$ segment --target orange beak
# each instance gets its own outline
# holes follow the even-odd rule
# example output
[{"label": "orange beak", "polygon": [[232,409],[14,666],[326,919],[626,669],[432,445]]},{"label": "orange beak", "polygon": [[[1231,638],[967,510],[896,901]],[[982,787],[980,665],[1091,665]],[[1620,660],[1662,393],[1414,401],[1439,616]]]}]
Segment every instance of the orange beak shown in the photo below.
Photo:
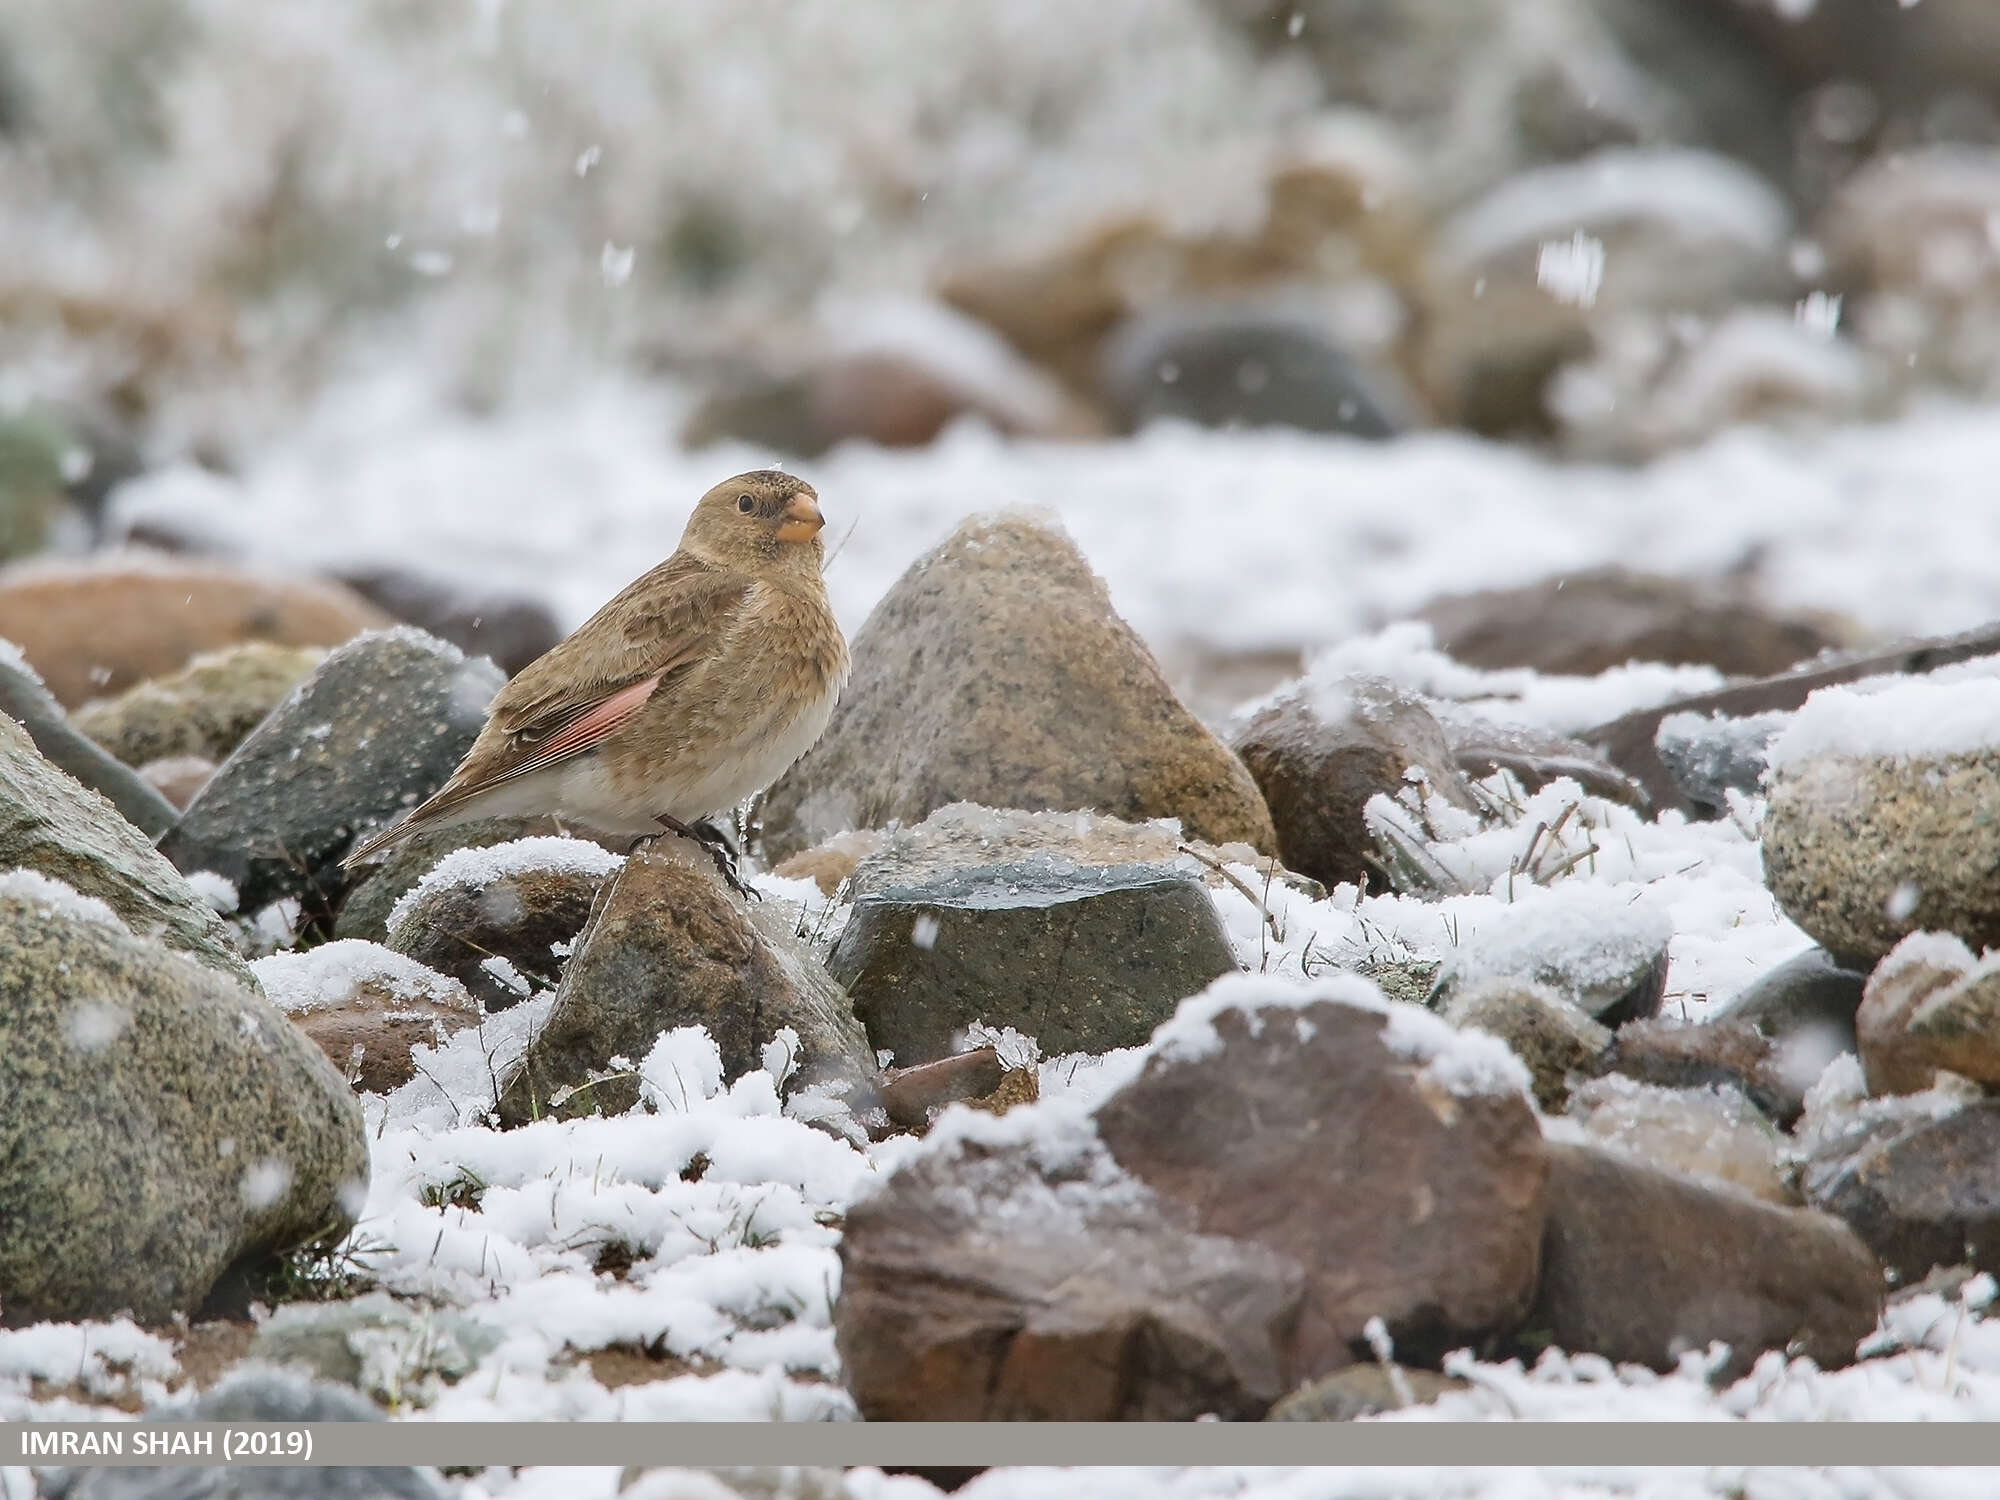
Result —
[{"label": "orange beak", "polygon": [[813,495],[802,492],[793,497],[782,514],[783,519],[775,534],[780,542],[801,543],[813,539],[824,526],[824,518]]}]

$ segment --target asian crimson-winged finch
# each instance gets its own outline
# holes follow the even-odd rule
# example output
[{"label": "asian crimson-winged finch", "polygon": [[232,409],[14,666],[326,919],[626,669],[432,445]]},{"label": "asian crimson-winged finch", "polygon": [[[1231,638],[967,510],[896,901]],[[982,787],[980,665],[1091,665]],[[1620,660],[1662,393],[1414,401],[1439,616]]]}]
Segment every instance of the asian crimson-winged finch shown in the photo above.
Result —
[{"label": "asian crimson-winged finch", "polygon": [[573,634],[519,672],[494,699],[479,737],[444,785],[402,821],[356,844],[344,862],[353,867],[418,831],[491,816],[551,816],[607,834],[655,835],[668,830],[713,843],[690,825],[735,806],[770,783],[810,747],[825,729],[849,669],[849,654],[823,585],[822,515],[812,486],[780,470],[758,470],[726,480],[701,497],[674,555],[630,584]]}]

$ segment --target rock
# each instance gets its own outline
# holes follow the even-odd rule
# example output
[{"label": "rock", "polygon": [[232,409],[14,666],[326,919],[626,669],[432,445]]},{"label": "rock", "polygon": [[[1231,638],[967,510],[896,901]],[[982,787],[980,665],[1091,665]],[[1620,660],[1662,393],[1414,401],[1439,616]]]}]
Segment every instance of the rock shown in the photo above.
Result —
[{"label": "rock", "polygon": [[408,1402],[417,1383],[433,1379],[452,1384],[475,1369],[481,1359],[501,1345],[499,1331],[447,1308],[413,1309],[384,1292],[372,1292],[351,1300],[324,1304],[292,1304],[276,1308],[258,1327],[246,1359],[295,1368],[315,1379],[349,1387],[386,1403]]},{"label": "rock", "polygon": [[892,1124],[907,1129],[922,1129],[929,1124],[933,1113],[949,1104],[987,1097],[1000,1088],[1005,1073],[996,1050],[989,1045],[926,1064],[891,1071],[883,1076],[879,1090],[882,1104]]},{"label": "rock", "polygon": [[1443,1014],[1455,1026],[1480,1030],[1503,1041],[1531,1072],[1535,1101],[1548,1113],[1560,1112],[1569,1098],[1571,1074],[1589,1075],[1598,1058],[1611,1044],[1612,1032],[1545,987],[1530,981],[1499,979],[1460,988]]},{"label": "rock", "polygon": [[147,762],[137,768],[139,777],[167,800],[177,813],[184,810],[212,777],[217,768],[215,763],[201,757],[181,756]]},{"label": "rock", "polygon": [[470,746],[503,679],[491,663],[467,660],[456,648],[405,626],[340,647],[232,753],[159,847],[181,870],[211,869],[236,884],[246,912],[287,895],[307,902],[308,915],[331,925],[332,910],[347,882],[338,862],[357,837],[380,827],[436,789]]},{"label": "rock", "polygon": [[526,997],[531,987],[553,988],[560,978],[563,960],[583,928],[603,887],[622,865],[623,859],[584,839],[538,837],[483,848],[461,849],[445,857],[396,904],[386,924],[388,947],[456,980],[489,1011],[504,1009]]},{"label": "rock", "polygon": [[[236,1467],[113,1467],[60,1471],[44,1493],[51,1500],[445,1500],[444,1493],[422,1469],[384,1466],[262,1467],[247,1465]],[[148,1415],[153,1420],[228,1423],[370,1422],[384,1420],[381,1410],[346,1386],[311,1382],[283,1370],[255,1369],[238,1374],[193,1402],[179,1401]]]},{"label": "rock", "polygon": [[1294,890],[1312,900],[1324,899],[1325,888],[1241,842],[1219,846],[1183,837],[1172,819],[1135,823],[1088,812],[1037,812],[955,803],[937,809],[913,826],[843,833],[782,863],[774,873],[793,878],[811,878],[829,896],[847,881],[852,896],[943,874],[1046,856],[1106,870],[1134,865],[1169,865],[1198,878],[1213,891],[1248,885],[1260,895],[1264,882]]},{"label": "rock", "polygon": [[1167,865],[1099,867],[1047,854],[1006,861],[869,878],[872,861],[863,864],[856,882],[861,891],[828,962],[828,970],[848,991],[873,1048],[889,1050],[904,1066],[935,1061],[959,1050],[962,1032],[977,1021],[1030,1034],[1051,1054],[1099,1052],[1141,1044],[1182,999],[1237,968],[1234,955],[1208,892],[1197,878]]},{"label": "rock", "polygon": [[[1380,1315],[1393,1338],[1431,1356],[1512,1324],[1532,1299],[1546,1168],[1522,1069],[1489,1039],[1460,1037],[1421,1010],[1388,1007],[1373,988],[1349,977],[1300,988],[1243,975],[1187,1002],[1091,1116],[1050,1100],[985,1124],[954,1114],[847,1215],[835,1333],[850,1390],[866,1419],[1253,1419],[1301,1382],[1352,1364],[1367,1320]],[[1366,1147],[1380,1138],[1399,1142],[1393,1156]]]},{"label": "rock", "polygon": [[583,1087],[621,1055],[635,1063],[644,1058],[662,1032],[682,1026],[703,1025],[720,1049],[726,1079],[760,1067],[763,1049],[783,1026],[797,1033],[801,1052],[793,1089],[815,1086],[846,1097],[858,1108],[871,1094],[876,1059],[844,993],[792,933],[792,915],[770,902],[751,907],[723,886],[706,852],[681,839],[667,839],[631,856],[611,884],[577,944],[548,1018],[503,1086],[498,1114],[509,1127],[550,1115],[618,1114],[638,1101],[638,1082],[622,1077]]},{"label": "rock", "polygon": [[152,839],[164,832],[174,822],[174,809],[163,796],[72,726],[62,709],[24,661],[10,660],[5,642],[0,642],[0,711],[23,727],[38,753],[86,787],[105,796],[126,820]]},{"label": "rock", "polygon": [[417,1075],[411,1049],[418,1045],[439,1047],[452,1032],[480,1023],[480,1007],[457,980],[441,975],[402,955],[360,940],[338,940],[305,950],[272,954],[252,965],[268,997],[315,1044],[356,1090],[384,1095]]},{"label": "rock", "polygon": [[[1121,1167],[1167,1200],[1190,1209],[1197,1230],[1262,1244],[1298,1260],[1308,1274],[1293,1366],[1302,1381],[1352,1362],[1369,1319],[1378,1317],[1413,1364],[1425,1362],[1521,1315],[1532,1295],[1545,1184],[1541,1141],[1519,1063],[1489,1039],[1456,1033],[1421,1010],[1390,1007],[1366,984],[1344,979],[1301,993],[1244,976],[1218,984],[1162,1028],[1139,1075],[1094,1110],[1098,1134]],[[1362,1143],[1383,1138],[1399,1143],[1392,1157],[1373,1156]]]},{"label": "rock", "polygon": [[1855,1022],[1859,1056],[1870,1094],[1915,1094],[1931,1088],[1940,1068],[1988,1088],[2000,1087],[2000,954],[1977,958],[1960,940],[1947,934],[1916,933],[1904,939],[1870,974]]},{"label": "rock", "polygon": [[11,1324],[131,1315],[149,1323],[194,1310],[228,1266],[248,1256],[279,1251],[352,1224],[365,1199],[370,1164],[361,1114],[337,1072],[265,1000],[232,980],[135,936],[105,907],[44,878],[17,873],[0,879],[0,1028],[0,1198],[10,1205],[0,1224],[0,1314]]},{"label": "rock", "polygon": [[1832,1133],[1813,1144],[1801,1180],[1808,1203],[1844,1219],[1898,1280],[1915,1281],[1939,1266],[1994,1266],[2000,1257],[2000,1104],[1979,1103],[1957,1107],[1933,1094],[1891,1113],[1861,1116],[1854,1129]]},{"label": "rock", "polygon": [[553,613],[541,602],[506,593],[484,592],[428,574],[400,568],[374,568],[345,571],[338,580],[397,620],[454,644],[469,656],[490,658],[510,677],[563,640],[564,634]]},{"label": "rock", "polygon": [[29,562],[0,572],[0,636],[15,641],[60,702],[71,707],[177,671],[197,655],[251,640],[291,646],[331,646],[392,622],[359,597],[337,585],[252,572],[222,563],[171,559],[143,552],[74,560]]},{"label": "rock", "polygon": [[1271,301],[1169,305],[1150,309],[1125,323],[1105,342],[1101,357],[1103,399],[1126,432],[1163,417],[1211,427],[1285,427],[1378,439],[1390,437],[1410,423],[1410,401],[1391,387],[1385,373],[1358,360],[1307,307]]},{"label": "rock", "polygon": [[1549,1204],[1540,1296],[1525,1326],[1564,1350],[1670,1371],[1681,1355],[1720,1340],[1731,1347],[1723,1379],[1740,1377],[1766,1349],[1805,1355],[1827,1369],[1853,1363],[1857,1343],[1875,1327],[1881,1296],[1881,1270],[1865,1246],[1835,1218],[1808,1210],[1779,1208],[1732,1189],[1711,1186],[1592,1147],[1551,1142]]},{"label": "rock", "polygon": [[1423,346],[1418,358],[1423,383],[1447,419],[1491,435],[1548,432],[1553,418],[1547,402],[1550,377],[1564,365],[1587,356],[1623,325],[1719,313],[1744,301],[1791,302],[1796,290],[1786,258],[1791,226],[1785,201],[1761,178],[1738,162],[1700,151],[1642,151],[1614,148],[1521,172],[1447,217],[1432,238],[1425,278]]},{"label": "rock", "polygon": [[1584,794],[1623,804],[1643,813],[1651,812],[1651,800],[1641,785],[1607,761],[1596,749],[1580,741],[1528,726],[1498,723],[1468,714],[1441,711],[1436,713],[1459,771],[1470,780],[1481,780],[1504,769],[1530,794],[1562,777],[1575,782]]},{"label": "rock", "polygon": [[462,849],[487,848],[525,838],[561,836],[562,830],[553,818],[492,818],[420,831],[384,853],[379,863],[367,867],[344,897],[336,920],[335,935],[386,944],[388,920],[397,904],[447,856]]},{"label": "rock", "polygon": [[1636,711],[1581,733],[1579,738],[1601,749],[1615,764],[1640,782],[1659,809],[1675,808],[1694,815],[1698,809],[1685,801],[1674,779],[1660,759],[1656,742],[1661,723],[1667,718],[1686,713],[1747,718],[1766,712],[1796,710],[1816,690],[1878,676],[1927,673],[1949,665],[2000,652],[2000,626],[1989,626],[1955,635],[1911,640],[1891,649],[1837,655],[1820,664]]},{"label": "rock", "polygon": [[72,717],[76,726],[128,766],[179,756],[196,756],[219,764],[322,662],[326,652],[316,648],[288,647],[257,641],[198,656],[176,673],[137,685],[114,698],[95,699],[80,706]]},{"label": "rock", "polygon": [[1659,760],[1683,801],[1700,818],[1726,817],[1730,809],[1728,792],[1734,791],[1749,799],[1761,795],[1768,743],[1790,720],[1790,714],[1780,711],[1740,718],[1686,713],[1671,714],[1660,721],[1655,742]]},{"label": "rock", "polygon": [[1692,1087],[1660,1087],[1616,1074],[1582,1083],[1570,1101],[1567,1120],[1577,1126],[1586,1143],[1612,1150],[1658,1169],[1731,1185],[1767,1202],[1794,1207],[1799,1199],[1786,1177],[1782,1161],[1787,1143],[1772,1123],[1738,1088],[1727,1084]]},{"label": "rock", "polygon": [[[1944,931],[1982,949],[2000,944],[2000,886],[1985,875],[2000,863],[2000,746],[1964,753],[1911,758],[1846,754],[1833,749],[1781,760],[1793,735],[1813,734],[1803,715],[1773,746],[1773,770],[1762,843],[1766,883],[1784,913],[1832,953],[1853,967],[1869,968],[1912,931]],[[1900,695],[1929,683],[1891,690]]]},{"label": "rock", "polygon": [[107,800],[81,786],[39,754],[27,734],[10,720],[0,716],[0,871],[17,868],[38,871],[106,903],[132,931],[191,957],[224,976],[254,990],[256,984],[221,920],[139,831],[119,815]]},{"label": "rock", "polygon": [[1867,974],[1843,967],[1824,948],[1813,946],[1770,971],[1718,1008],[1711,1019],[1716,1022],[1747,1022],[1775,1041],[1818,1038],[1828,1061],[1842,1052],[1855,1052],[1855,1015],[1861,1002]]},{"label": "rock", "polygon": [[1362,677],[1326,680],[1310,676],[1249,716],[1231,738],[1262,792],[1276,828],[1277,850],[1285,865],[1327,885],[1369,881],[1374,843],[1362,813],[1372,796],[1400,791],[1413,766],[1448,806],[1469,810],[1475,805],[1439,724],[1418,698],[1382,680]]},{"label": "rock", "polygon": [[1524,667],[1552,675],[1593,676],[1633,661],[1710,665],[1729,675],[1763,675],[1777,672],[1851,639],[1851,629],[1808,617],[1776,615],[1745,596],[1740,586],[1698,582],[1611,567],[1567,574],[1532,585],[1440,598],[1417,612],[1433,628],[1439,648],[1458,661],[1488,670]]},{"label": "rock", "polygon": [[1738,1089],[1775,1122],[1788,1126],[1799,1118],[1805,1095],[1837,1053],[1826,1051],[1823,1037],[1774,1041],[1747,1022],[1718,1018],[1696,1023],[1660,1018],[1632,1020],[1618,1028],[1612,1045],[1600,1060],[1600,1070],[1669,1089],[1721,1086]]},{"label": "rock", "polygon": [[767,794],[762,813],[765,848],[776,861],[850,828],[914,822],[955,800],[1032,810],[1089,808],[1131,821],[1171,815],[1193,837],[1220,844],[1240,840],[1267,851],[1275,842],[1262,800],[1243,765],[1174,698],[1144,644],[1112,610],[1104,587],[1066,536],[1028,515],[972,517],[907,571],[872,613],[853,642],[854,672],[825,736]]},{"label": "rock", "polygon": [[1852,305],[1845,320],[1886,377],[1904,386],[1945,384],[1981,397],[2000,389],[2000,255],[1988,227],[2000,210],[2000,151],[1991,139],[1980,145],[1932,141],[1882,153],[1842,181],[1816,226],[1817,240],[1830,260],[1830,280],[1848,288]]},{"label": "rock", "polygon": [[1496,980],[1529,981],[1544,987],[1606,1027],[1657,1014],[1663,995],[1673,926],[1662,912],[1592,883],[1571,882],[1525,891],[1504,916],[1463,934],[1446,955],[1430,1003],[1448,1012],[1462,989]]},{"label": "rock", "polygon": [[1471,1388],[1465,1380],[1424,1369],[1388,1369],[1378,1364],[1357,1364],[1302,1386],[1270,1408],[1265,1421],[1344,1422],[1419,1405],[1429,1405],[1445,1394]]}]

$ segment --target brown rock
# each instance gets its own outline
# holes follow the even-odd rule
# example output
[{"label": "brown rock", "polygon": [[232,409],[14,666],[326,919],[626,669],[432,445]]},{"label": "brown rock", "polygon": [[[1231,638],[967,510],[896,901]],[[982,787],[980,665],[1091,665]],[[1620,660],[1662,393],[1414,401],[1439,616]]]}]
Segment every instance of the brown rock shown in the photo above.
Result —
[{"label": "brown rock", "polygon": [[1789,1125],[1800,1117],[1805,1092],[1831,1057],[1811,1048],[1802,1052],[1769,1038],[1748,1022],[1721,1018],[1697,1023],[1657,1018],[1632,1020],[1619,1027],[1611,1046],[1600,1059],[1600,1070],[1667,1088],[1680,1089],[1721,1085],[1738,1089],[1777,1123]]},{"label": "brown rock", "polygon": [[332,646],[392,621],[346,588],[328,583],[256,573],[220,563],[169,560],[150,555],[116,554],[84,561],[36,562],[0,571],[0,636],[15,641],[61,702],[70,707],[177,671],[196,655],[252,640],[292,646]]},{"label": "brown rock", "polygon": [[1989,1268],[2000,1261],[2000,1104],[1970,1104],[1938,1119],[1932,1110],[1917,1108],[1861,1123],[1857,1129],[1832,1136],[1816,1145],[1805,1166],[1803,1185],[1808,1202],[1845,1220],[1896,1278],[1907,1282],[1922,1278],[1934,1268],[1969,1264]]},{"label": "brown rock", "polygon": [[1773,1206],[1727,1188],[1713,1187],[1591,1147],[1550,1143],[1550,1198],[1540,1297],[1526,1327],[1564,1349],[1670,1371],[1681,1355],[1720,1340],[1730,1345],[1729,1375],[1740,1375],[1767,1349],[1804,1354],[1828,1368],[1853,1362],[1856,1344],[1875,1327],[1883,1283],[1874,1257],[1847,1227],[1825,1214]]},{"label": "brown rock", "polygon": [[1275,841],[1262,799],[1241,763],[1175,699],[1145,645],[1113,611],[1104,586],[1066,536],[1025,515],[974,517],[909,569],[875,609],[853,643],[854,673],[823,739],[768,792],[762,814],[765,846],[779,860],[847,829],[915,822],[957,800],[1028,810],[1092,808],[1130,821],[1177,816],[1188,835],[1220,844],[1239,839],[1268,850]]},{"label": "brown rock", "polygon": [[1859,1056],[1871,1095],[1908,1094],[1930,1089],[1940,1068],[1990,1088],[2000,1085],[2000,960],[1978,960],[1966,945],[1948,934],[1918,933],[1904,939],[1870,974],[1855,1022]]},{"label": "brown rock", "polygon": [[[1351,1363],[1369,1318],[1381,1316],[1397,1345],[1419,1363],[1516,1320],[1532,1299],[1546,1181],[1540,1132],[1524,1092],[1451,1087],[1437,1069],[1412,1066],[1406,1046],[1390,1044],[1399,1026],[1416,1029],[1428,1048],[1449,1049],[1467,1044],[1423,1012],[1380,1012],[1328,999],[1302,1005],[1293,1016],[1227,1007],[1212,1019],[1220,1052],[1187,1062],[1172,1037],[1189,1028],[1191,1006],[1165,1029],[1141,1075],[1097,1108],[1098,1134],[1122,1167],[1164,1198],[1187,1208],[1197,1231],[1267,1245],[1306,1268],[1306,1299],[1293,1347],[1293,1367],[1301,1380]],[[1371,1154],[1366,1141],[1395,1140],[1391,1155]]]},{"label": "brown rock", "polygon": [[1363,816],[1367,802],[1378,793],[1394,794],[1407,785],[1406,774],[1414,766],[1448,804],[1470,810],[1474,804],[1439,724],[1419,699],[1382,680],[1357,677],[1331,683],[1307,680],[1259,710],[1238,729],[1232,740],[1261,790],[1275,824],[1279,855],[1287,866],[1328,885],[1370,880],[1374,845]]},{"label": "brown rock", "polygon": [[1005,1074],[995,1049],[989,1045],[934,1062],[888,1072],[882,1078],[878,1092],[891,1123],[909,1129],[919,1129],[927,1125],[933,1111],[948,1104],[989,1095],[999,1088]]},{"label": "brown rock", "polygon": [[1522,980],[1496,979],[1472,985],[1455,995],[1443,1015],[1453,1026],[1476,1029],[1501,1039],[1530,1070],[1536,1102],[1547,1112],[1558,1113],[1569,1099],[1571,1075],[1589,1073],[1612,1041],[1612,1032],[1542,985]]},{"label": "brown rock", "polygon": [[1592,676],[1631,661],[1710,665],[1730,675],[1768,675],[1852,640],[1853,629],[1801,616],[1780,616],[1743,597],[1741,590],[1612,567],[1569,574],[1529,586],[1436,599],[1417,613],[1433,627],[1439,647],[1457,660],[1488,670],[1523,667],[1550,674]]},{"label": "brown rock", "polygon": [[1692,814],[1696,812],[1661,759],[1655,743],[1662,720],[1677,713],[1720,714],[1737,718],[1800,707],[1810,693],[1821,688],[1888,674],[1923,674],[1951,664],[2000,652],[2000,626],[1988,626],[1955,635],[1907,641],[1891,649],[1845,655],[1802,669],[1731,686],[1629,714],[1582,733],[1577,737],[1601,749],[1613,763],[1639,781],[1659,809],[1673,808]]},{"label": "brown rock", "polygon": [[845,1382],[868,1421],[1073,1420],[1186,1420],[1212,1413],[1225,1419],[1255,1420],[1291,1386],[1280,1352],[1300,1313],[1302,1272],[1295,1262],[1262,1246],[1198,1234],[1163,1217],[1132,1192],[1096,1192],[1085,1162],[1050,1181],[1026,1151],[965,1143],[952,1153],[929,1154],[898,1169],[881,1190],[850,1208],[839,1248],[843,1268],[835,1329]]},{"label": "brown rock", "polygon": [[553,987],[561,977],[564,956],[582,931],[601,892],[618,867],[618,859],[584,840],[535,840],[501,845],[490,854],[485,852],[461,875],[444,868],[425,879],[421,890],[396,907],[386,927],[387,947],[461,983],[490,1012],[517,1004],[534,987]]},{"label": "brown rock", "polygon": [[456,980],[440,975],[403,956],[360,940],[340,940],[305,950],[275,954],[257,962],[256,969],[269,997],[326,1055],[357,1091],[388,1093],[415,1076],[414,1046],[440,1046],[454,1031],[480,1023],[480,1008]]},{"label": "brown rock", "polygon": [[318,649],[277,646],[261,640],[198,656],[177,673],[142,683],[115,697],[95,699],[77,708],[71,721],[126,764],[136,766],[172,757],[199,757],[219,765],[326,656]]},{"label": "brown rock", "polygon": [[148,762],[138,767],[139,776],[157,790],[178,810],[184,810],[215,773],[216,763],[200,756],[175,756]]},{"label": "brown rock", "polygon": [[610,885],[575,950],[546,1022],[503,1087],[498,1107],[502,1123],[513,1126],[551,1115],[617,1114],[638,1102],[639,1083],[629,1076],[592,1083],[619,1056],[639,1062],[664,1030],[701,1024],[716,1041],[728,1080],[762,1065],[762,1050],[782,1026],[797,1032],[801,1057],[790,1087],[817,1085],[845,1093],[858,1109],[872,1094],[875,1058],[843,992],[791,932],[791,915],[769,902],[753,908],[723,885],[707,854],[683,839],[667,839],[631,856]]}]

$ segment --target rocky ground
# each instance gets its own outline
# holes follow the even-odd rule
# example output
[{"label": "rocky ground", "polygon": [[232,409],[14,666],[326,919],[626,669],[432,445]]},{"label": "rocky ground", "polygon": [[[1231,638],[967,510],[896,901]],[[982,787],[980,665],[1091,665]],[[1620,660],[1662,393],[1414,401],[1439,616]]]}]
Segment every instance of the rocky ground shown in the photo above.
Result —
[{"label": "rocky ground", "polygon": [[[702,852],[671,839],[630,855],[535,824],[471,824],[350,876],[339,853],[438,782],[468,739],[501,670],[317,585],[205,566],[174,586],[216,624],[157,676],[158,629],[66,642],[43,635],[0,665],[22,724],[0,726],[6,1201],[23,1205],[0,1237],[0,1400],[11,1415],[180,1409],[190,1402],[342,1401],[395,1417],[1271,1419],[1635,1416],[1990,1417],[2000,1412],[2000,1355],[1986,1324],[2000,1224],[2000,1006],[1993,1001],[1988,785],[2000,746],[2000,633],[1837,655],[1840,630],[1624,572],[1538,603],[1510,593],[1441,603],[1432,626],[1478,666],[1391,631],[1316,665],[1212,727],[1186,708],[1064,532],[1023,513],[975,517],[909,569],[855,635],[855,678],[823,742],[754,806],[739,830],[761,901],[731,893]],[[1536,698],[1624,705],[1636,667],[1565,676],[1548,654],[1586,636],[1565,613],[1613,610],[1646,640],[1730,639],[1731,666],[1781,669],[1563,733],[1533,722]],[[239,600],[306,592],[347,609],[285,649],[249,638]],[[96,562],[27,575],[40,600],[102,587]],[[58,683],[132,683],[65,708]],[[162,792],[157,750],[201,767]]]}]

